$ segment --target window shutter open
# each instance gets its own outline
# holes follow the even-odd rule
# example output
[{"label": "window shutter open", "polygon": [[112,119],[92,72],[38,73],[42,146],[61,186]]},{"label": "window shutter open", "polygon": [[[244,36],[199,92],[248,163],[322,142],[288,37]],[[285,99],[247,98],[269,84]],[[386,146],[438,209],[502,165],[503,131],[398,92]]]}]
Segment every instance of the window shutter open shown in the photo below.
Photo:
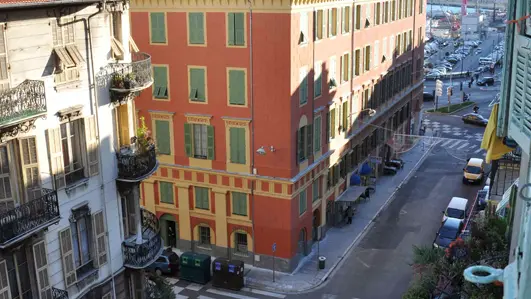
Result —
[{"label": "window shutter open", "polygon": [[237,163],[238,161],[238,138],[237,129],[235,128],[231,128],[229,129],[230,147],[230,159],[232,163]]},{"label": "window shutter open", "polygon": [[212,160],[214,160],[215,156],[215,144],[214,131],[214,127],[210,125],[208,126],[207,127],[207,159]]},{"label": "window shutter open", "polygon": [[62,260],[63,269],[64,281],[66,288],[71,286],[76,283],[77,279],[76,269],[74,263],[74,257],[72,239],[71,230],[69,227],[60,231],[59,234],[60,247]]},{"label": "window shutter open", "polygon": [[87,153],[88,159],[88,166],[89,176],[94,176],[99,174],[99,164],[98,141],[98,136],[95,117],[96,116],[92,115],[84,118],[85,133]]},{"label": "window shutter open", "polygon": [[107,247],[106,242],[106,232],[103,211],[99,211],[92,215],[93,226],[94,240],[95,238],[94,247],[96,250],[96,255],[94,258],[94,262],[97,267],[101,267],[103,265],[107,263],[108,259]]},{"label": "window shutter open", "polygon": [[306,132],[307,136],[306,137],[306,158],[310,158],[308,157],[311,156],[313,152],[312,149],[312,144],[313,128],[312,124],[308,124],[310,125],[307,125]]},{"label": "window shutter open", "polygon": [[36,274],[37,278],[37,283],[39,291],[39,299],[52,299],[52,292],[48,274],[48,265],[46,247],[44,240],[33,245],[33,249],[35,269]]},{"label": "window shutter open", "polygon": [[9,89],[9,72],[7,56],[7,51],[5,39],[5,30],[3,25],[0,25],[0,91]]},{"label": "window shutter open", "polygon": [[10,299],[11,297],[9,281],[6,262],[7,261],[3,260],[0,263],[0,298],[5,299]]},{"label": "window shutter open", "polygon": [[336,110],[335,108],[331,110],[330,119],[330,134],[331,138],[335,138],[336,134],[336,129],[335,131],[336,125]]},{"label": "window shutter open", "polygon": [[227,21],[228,23],[228,44],[231,45],[235,45],[235,13],[228,13]]},{"label": "window shutter open", "polygon": [[19,139],[19,144],[21,159],[22,169],[22,173],[24,188],[26,191],[26,200],[29,201],[39,198],[41,195],[41,188],[39,167],[37,153],[36,138],[34,137],[25,138]]},{"label": "window shutter open", "polygon": [[303,135],[301,129],[300,129],[296,131],[296,161],[297,163],[301,161],[303,156],[303,148],[304,150],[303,141]]},{"label": "window shutter open", "polygon": [[63,160],[63,155],[61,141],[60,128],[52,128],[47,130],[47,136],[49,149],[48,150],[50,158],[51,170],[54,177],[55,187],[56,190],[64,188],[66,185]]},{"label": "window shutter open", "polygon": [[191,124],[185,123],[184,126],[184,138],[185,150],[186,156],[191,157],[192,155],[192,128]]}]

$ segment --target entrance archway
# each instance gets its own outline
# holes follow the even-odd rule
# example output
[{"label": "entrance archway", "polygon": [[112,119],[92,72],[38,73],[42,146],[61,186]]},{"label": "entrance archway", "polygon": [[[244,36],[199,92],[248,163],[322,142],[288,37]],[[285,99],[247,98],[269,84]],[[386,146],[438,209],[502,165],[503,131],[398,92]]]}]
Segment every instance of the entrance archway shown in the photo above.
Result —
[{"label": "entrance archway", "polygon": [[299,253],[305,256],[307,255],[307,235],[306,228],[302,228],[300,231],[299,236],[298,246],[299,248]]},{"label": "entrance archway", "polygon": [[312,229],[312,240],[314,241],[318,241],[319,237],[318,231],[319,227],[321,224],[321,213],[319,209],[317,209],[313,212]]},{"label": "entrance archway", "polygon": [[164,241],[164,246],[169,247],[177,247],[177,241],[179,237],[178,228],[177,222],[174,216],[170,214],[165,214],[160,217],[159,221],[160,223],[161,235]]}]

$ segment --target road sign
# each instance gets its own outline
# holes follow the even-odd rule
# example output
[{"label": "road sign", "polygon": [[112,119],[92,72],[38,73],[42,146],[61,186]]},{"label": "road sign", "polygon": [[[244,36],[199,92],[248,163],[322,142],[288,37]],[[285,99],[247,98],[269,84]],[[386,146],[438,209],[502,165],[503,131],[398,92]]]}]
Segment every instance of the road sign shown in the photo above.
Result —
[{"label": "road sign", "polygon": [[276,243],[273,243],[272,247],[272,251],[275,252],[276,252],[277,243],[276,245]]},{"label": "road sign", "polygon": [[440,80],[436,80],[436,84],[435,91],[436,96],[442,96],[442,94],[443,82]]},{"label": "road sign", "polygon": [[448,87],[447,90],[447,94],[448,96],[452,96],[453,94],[453,92],[452,87]]}]

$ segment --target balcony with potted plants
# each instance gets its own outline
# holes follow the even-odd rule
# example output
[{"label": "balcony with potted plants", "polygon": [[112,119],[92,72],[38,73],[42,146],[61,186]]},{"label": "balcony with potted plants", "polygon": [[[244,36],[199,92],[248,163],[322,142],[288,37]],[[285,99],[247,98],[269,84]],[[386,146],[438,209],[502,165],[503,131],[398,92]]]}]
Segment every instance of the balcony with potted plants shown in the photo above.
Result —
[{"label": "balcony with potted plants", "polygon": [[159,221],[156,215],[143,208],[137,207],[140,217],[139,229],[137,229],[137,234],[125,240],[122,244],[122,250],[124,258],[124,266],[133,269],[142,269],[153,263],[163,251],[163,245],[160,230]]},{"label": "balcony with potted plants", "polygon": [[136,97],[143,90],[150,87],[153,83],[152,67],[151,62],[151,57],[149,54],[141,52],[131,53],[131,62],[125,63],[113,63],[109,65],[111,77],[110,87],[111,95],[111,101],[120,104],[129,99]]}]

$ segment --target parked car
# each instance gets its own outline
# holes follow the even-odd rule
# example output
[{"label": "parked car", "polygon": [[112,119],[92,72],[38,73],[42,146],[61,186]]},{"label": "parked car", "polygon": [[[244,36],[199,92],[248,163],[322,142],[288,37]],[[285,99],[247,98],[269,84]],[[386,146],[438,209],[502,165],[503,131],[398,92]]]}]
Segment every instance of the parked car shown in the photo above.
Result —
[{"label": "parked car", "polygon": [[434,95],[432,93],[424,92],[423,95],[423,101],[433,101],[434,99]]},{"label": "parked car", "polygon": [[469,113],[462,116],[462,119],[465,124],[473,124],[483,126],[487,126],[488,122],[488,120],[481,115],[476,113]]},{"label": "parked car", "polygon": [[397,172],[397,168],[395,167],[384,165],[383,170],[383,174],[386,175],[395,175]]},{"label": "parked car", "polygon": [[485,209],[487,205],[488,191],[489,190],[482,190],[478,191],[477,195],[476,204],[478,211],[484,210]]},{"label": "parked car", "polygon": [[402,169],[404,165],[404,161],[400,159],[392,159],[388,161],[384,164],[387,166],[395,167],[397,169]]},{"label": "parked car", "polygon": [[462,220],[465,220],[467,215],[468,215],[468,201],[466,198],[456,197],[452,197],[452,198],[445,211],[443,211],[443,215],[442,222],[446,221],[447,218],[454,218]]},{"label": "parked car", "polygon": [[154,271],[157,275],[168,274],[175,274],[179,269],[179,256],[174,252],[170,249],[166,249],[152,264],[148,266],[148,270]]},{"label": "parked car", "polygon": [[494,85],[495,81],[493,77],[484,77],[480,79],[475,83],[479,86],[490,86]]},{"label": "parked car", "polygon": [[436,248],[448,248],[451,242],[457,239],[464,227],[464,222],[459,219],[452,218],[448,218],[444,221],[439,229],[433,242],[433,246]]},{"label": "parked car", "polygon": [[467,160],[467,164],[466,165],[463,169],[463,183],[478,183],[482,181],[484,176],[484,163],[483,159],[477,158],[471,158]]}]

